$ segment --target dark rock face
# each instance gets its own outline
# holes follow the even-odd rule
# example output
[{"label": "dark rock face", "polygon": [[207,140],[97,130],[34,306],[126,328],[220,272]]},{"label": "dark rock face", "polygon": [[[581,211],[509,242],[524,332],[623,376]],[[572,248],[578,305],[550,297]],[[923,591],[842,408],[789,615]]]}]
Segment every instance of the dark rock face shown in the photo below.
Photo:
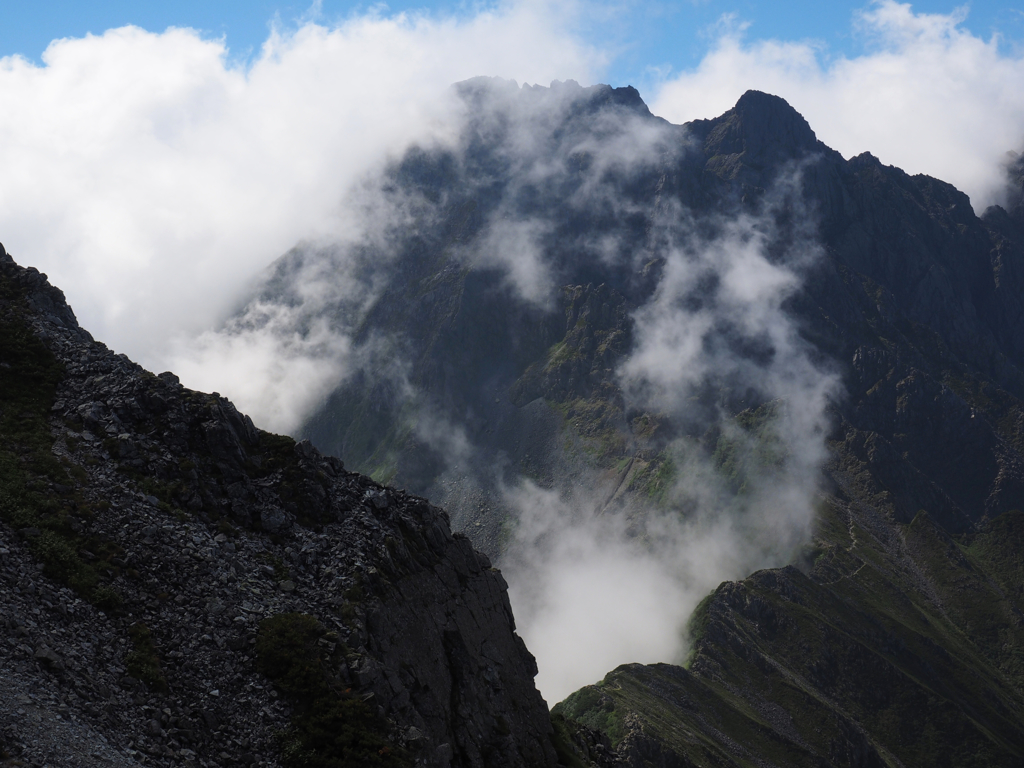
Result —
[{"label": "dark rock face", "polygon": [[257,670],[254,647],[263,619],[280,614],[310,614],[323,628],[321,664],[344,696],[360,698],[382,725],[381,737],[419,766],[538,766],[555,764],[547,708],[534,686],[535,662],[516,633],[502,577],[465,537],[452,536],[446,513],[425,501],[345,470],[338,459],[323,456],[310,444],[262,432],[223,397],[186,390],[170,372],[155,376],[91,339],[77,324],[61,293],[35,270],[20,268],[4,253],[0,269],[0,318],[5,330],[41,340],[56,363],[55,393],[32,435],[6,421],[0,444],[5,471],[0,491],[0,632],[0,747],[6,756],[53,765],[134,764],[134,758],[161,765],[276,765],[281,757],[275,733],[287,729],[296,702],[286,702]]}]

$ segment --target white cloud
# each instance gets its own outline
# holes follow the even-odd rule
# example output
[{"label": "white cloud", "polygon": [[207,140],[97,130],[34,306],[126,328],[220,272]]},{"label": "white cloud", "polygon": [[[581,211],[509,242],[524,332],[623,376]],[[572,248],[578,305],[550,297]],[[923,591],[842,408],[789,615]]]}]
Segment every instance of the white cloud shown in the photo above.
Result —
[{"label": "white cloud", "polygon": [[769,40],[745,41],[742,26],[729,25],[697,67],[663,83],[653,101],[652,111],[675,123],[714,116],[732,107],[741,94],[751,88],[781,96],[804,115],[821,140],[847,157],[866,151],[911,173],[924,173],[946,180],[969,194],[977,211],[998,200],[1002,189],[1001,169],[1006,151],[1021,149],[1024,137],[1024,55],[1001,53],[998,39],[982,40],[960,26],[967,12],[961,8],[948,15],[914,13],[910,5],[886,0],[874,3],[855,17],[855,26],[869,51],[857,57],[828,59],[826,50],[818,43]]},{"label": "white cloud", "polygon": [[[41,268],[64,290],[84,325],[113,347],[158,370],[180,360],[170,356],[173,338],[206,331],[233,308],[260,270],[300,240],[333,240],[357,233],[365,209],[346,209],[342,200],[360,178],[412,142],[445,139],[458,115],[450,84],[483,73],[547,82],[557,77],[591,78],[600,56],[566,32],[573,16],[535,2],[520,2],[458,18],[376,14],[355,16],[330,29],[310,22],[290,32],[273,31],[256,60],[246,68],[231,63],[223,41],[204,39],[192,29],[171,29],[159,34],[128,26],[99,35],[53,41],[38,67],[19,57],[0,58],[0,238],[18,261]],[[253,363],[252,352],[266,347],[255,341],[218,347],[216,385],[260,418],[269,395],[247,396],[252,380],[274,368],[262,363],[240,374],[233,367]],[[201,375],[187,370],[185,383],[214,384],[214,374]],[[207,335],[193,358],[213,348]]]},{"label": "white cloud", "polygon": [[[249,306],[239,321],[232,321],[225,332],[207,331],[184,343],[180,341],[175,345],[174,368],[179,376],[200,391],[215,391],[225,383],[230,383],[232,400],[246,406],[243,411],[260,414],[259,426],[270,431],[287,433],[346,377],[353,352],[349,337],[334,331],[324,319],[314,320],[309,327],[298,330],[301,320],[286,305],[257,302]],[[240,322],[249,325],[243,330],[236,329]]]}]

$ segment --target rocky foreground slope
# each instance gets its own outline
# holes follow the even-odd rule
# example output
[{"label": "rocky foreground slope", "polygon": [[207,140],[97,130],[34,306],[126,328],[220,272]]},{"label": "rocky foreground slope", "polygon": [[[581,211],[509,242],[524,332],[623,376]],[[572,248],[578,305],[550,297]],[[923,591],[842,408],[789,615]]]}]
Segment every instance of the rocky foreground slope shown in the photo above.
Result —
[{"label": "rocky foreground slope", "polygon": [[185,390],[171,373],[155,376],[91,338],[77,323],[62,294],[36,270],[21,268],[0,248],[0,765],[209,765],[438,766],[544,766],[556,763],[547,708],[534,686],[535,662],[516,633],[502,575],[462,536],[452,535],[446,514],[424,500],[376,484],[302,442],[263,432],[222,397]]}]

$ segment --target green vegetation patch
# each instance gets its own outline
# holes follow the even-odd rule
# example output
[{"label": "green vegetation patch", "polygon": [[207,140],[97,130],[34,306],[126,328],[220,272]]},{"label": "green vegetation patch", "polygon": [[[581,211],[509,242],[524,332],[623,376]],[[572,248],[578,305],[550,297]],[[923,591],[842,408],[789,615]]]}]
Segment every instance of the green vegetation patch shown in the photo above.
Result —
[{"label": "green vegetation patch", "polygon": [[627,435],[621,407],[615,402],[613,392],[599,390],[588,398],[578,398],[565,402],[549,401],[563,416],[567,425],[583,440],[583,451],[591,456],[599,466],[612,466],[623,457],[627,447]]},{"label": "green vegetation patch", "polygon": [[561,713],[551,713],[551,720],[553,731],[551,739],[558,761],[558,765],[567,768],[589,768],[589,762],[584,760],[579,751],[573,743],[571,722]]},{"label": "green vegetation patch", "polygon": [[637,470],[630,480],[628,490],[643,494],[656,504],[665,505],[674,486],[678,472],[677,465],[667,450],[658,453],[646,462],[640,461],[637,465]]},{"label": "green vegetation patch", "polygon": [[573,693],[569,697],[552,708],[552,715],[573,719],[594,730],[602,732],[608,736],[615,747],[625,735],[625,731],[622,720],[623,712],[617,710],[615,701],[604,689],[605,685],[602,683],[597,685],[586,686]]},{"label": "green vegetation patch", "polygon": [[336,656],[343,656],[344,650],[314,617],[299,613],[287,613],[271,617],[261,622],[256,644],[257,662],[260,672],[268,677],[289,700],[295,709],[291,727],[282,737],[282,758],[286,768],[401,768],[412,764],[405,752],[391,743],[387,737],[387,723],[366,703],[347,689],[343,689],[333,672]]},{"label": "green vegetation patch", "polygon": [[753,409],[749,409],[737,414],[733,421],[737,429],[719,435],[713,451],[713,463],[737,494],[744,494],[753,478],[769,477],[783,468],[787,457],[785,446],[778,434],[776,426],[782,409],[786,406],[779,401],[771,401]]},{"label": "green vegetation patch", "polygon": [[32,333],[25,320],[24,298],[9,279],[0,272],[0,519],[21,532],[28,542],[29,549],[44,567],[45,574],[105,610],[117,609],[121,603],[120,596],[102,581],[117,569],[110,560],[118,553],[116,545],[75,534],[71,514],[87,517],[93,512],[74,488],[86,472],[79,466],[65,467],[52,451],[54,440],[48,421],[58,385],[64,373],[63,368],[45,345]]},{"label": "green vegetation patch", "polygon": [[132,650],[126,657],[127,670],[129,675],[145,683],[151,690],[163,692],[168,690],[167,681],[163,673],[157,648],[150,629],[144,623],[136,622],[130,626],[128,631],[132,646]]}]

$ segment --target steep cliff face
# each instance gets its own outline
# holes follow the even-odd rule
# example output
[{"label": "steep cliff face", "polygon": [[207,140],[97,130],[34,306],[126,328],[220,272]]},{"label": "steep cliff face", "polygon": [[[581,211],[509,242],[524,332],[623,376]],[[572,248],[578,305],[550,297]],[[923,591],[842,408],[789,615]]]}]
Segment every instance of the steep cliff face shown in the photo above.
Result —
[{"label": "steep cliff face", "polygon": [[555,764],[547,708],[534,686],[535,662],[516,633],[503,578],[464,536],[452,535],[446,513],[424,500],[377,484],[305,443],[260,431],[224,398],[184,389],[170,372],[155,376],[91,339],[79,326],[59,290],[0,251],[0,575],[0,629],[0,749],[3,757],[49,765],[112,764],[253,764],[535,766]]}]

